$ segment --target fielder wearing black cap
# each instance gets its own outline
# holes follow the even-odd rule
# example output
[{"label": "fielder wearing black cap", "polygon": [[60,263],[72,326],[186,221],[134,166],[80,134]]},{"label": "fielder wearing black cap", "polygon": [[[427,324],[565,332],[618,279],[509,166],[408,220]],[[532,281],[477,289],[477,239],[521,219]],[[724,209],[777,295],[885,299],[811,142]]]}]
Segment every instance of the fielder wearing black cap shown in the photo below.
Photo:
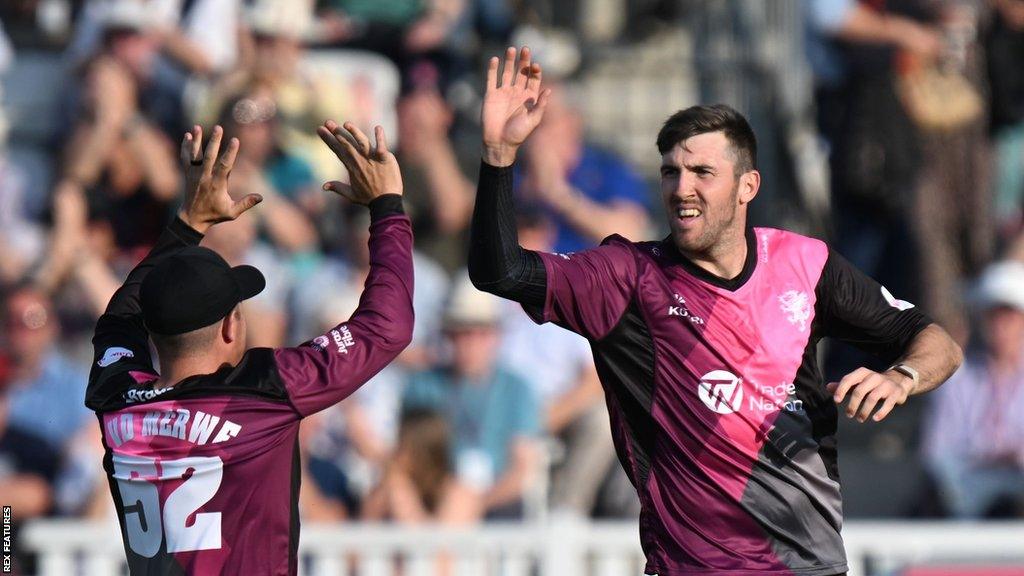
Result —
[{"label": "fielder wearing black cap", "polygon": [[261,201],[259,195],[229,194],[227,185],[240,142],[232,138],[223,154],[218,155],[224,130],[216,126],[204,153],[199,126],[183,137],[181,153],[186,185],[182,209],[112,297],[93,334],[94,356],[84,403],[98,415],[104,449],[103,463],[119,523],[129,573],[133,576],[299,574],[300,422],[348,397],[398,356],[412,342],[413,314],[412,224],[403,209],[401,171],[380,127],[376,128],[376,149],[358,128],[327,121],[317,133],[345,165],[350,182],[327,182],[324,188],[367,208],[369,214],[367,246],[369,269],[357,309],[325,333],[315,334],[297,347],[248,347],[246,315],[239,303],[263,291],[266,278],[253,266],[230,266],[220,254],[198,245],[212,226],[236,219]]},{"label": "fielder wearing black cap", "polygon": [[182,249],[159,263],[143,280],[140,290],[140,299],[143,321],[150,332],[161,335],[173,336],[193,331],[213,324],[223,319],[242,301],[259,294],[267,283],[259,269],[246,265],[232,267],[217,253],[205,247],[191,246]]}]

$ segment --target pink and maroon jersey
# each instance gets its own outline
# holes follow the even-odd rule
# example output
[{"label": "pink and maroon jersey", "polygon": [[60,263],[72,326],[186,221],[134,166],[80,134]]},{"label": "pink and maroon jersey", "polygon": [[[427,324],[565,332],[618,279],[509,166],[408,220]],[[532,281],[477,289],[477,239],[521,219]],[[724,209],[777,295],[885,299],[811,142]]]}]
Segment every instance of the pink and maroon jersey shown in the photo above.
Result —
[{"label": "pink and maroon jersey", "polygon": [[156,262],[188,244],[198,244],[201,236],[178,220],[171,224],[151,253],[131,274],[99,320],[94,339],[95,357],[85,403],[98,413],[105,449],[104,465],[117,510],[130,572],[134,575],[213,574],[293,575],[297,573],[299,462],[298,431],[301,418],[340,402],[390,362],[410,341],[413,319],[412,235],[409,220],[398,211],[373,219],[370,237],[371,267],[358,309],[348,321],[296,348],[249,350],[237,366],[226,366],[212,374],[194,376],[155,390],[157,379],[139,312],[137,293],[142,278]]},{"label": "pink and maroon jersey", "polygon": [[589,338],[606,395],[618,456],[639,493],[642,506],[640,525],[642,545],[648,559],[647,573],[661,576],[758,574],[822,576],[845,573],[847,566],[840,533],[842,517],[836,450],[837,408],[826,390],[815,356],[820,338],[834,336],[874,350],[896,354],[931,321],[850,265],[820,241],[780,230],[760,228],[747,230],[748,256],[742,275],[728,281],[717,278],[682,257],[671,241],[633,243],[614,235],[596,249],[572,254],[541,254],[547,276],[544,310],[526,308],[537,321],[551,321]]}]

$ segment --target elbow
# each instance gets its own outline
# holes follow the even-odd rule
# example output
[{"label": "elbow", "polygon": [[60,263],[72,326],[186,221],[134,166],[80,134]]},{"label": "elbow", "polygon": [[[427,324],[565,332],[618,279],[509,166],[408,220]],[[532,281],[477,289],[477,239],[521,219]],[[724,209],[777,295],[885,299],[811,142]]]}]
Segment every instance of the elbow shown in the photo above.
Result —
[{"label": "elbow", "polygon": [[391,352],[396,356],[406,349],[412,343],[414,320],[412,310],[410,309],[407,320],[398,320],[391,323],[389,329],[380,331],[380,345]]},{"label": "elbow", "polygon": [[472,257],[472,254],[467,263],[467,270],[469,278],[473,286],[480,291],[491,292],[488,288],[493,287],[493,279],[489,278],[481,263],[479,258]]},{"label": "elbow", "polygon": [[395,345],[399,353],[403,351],[411,345],[413,338],[413,331],[412,324],[410,321],[409,327],[402,329],[395,339]]}]

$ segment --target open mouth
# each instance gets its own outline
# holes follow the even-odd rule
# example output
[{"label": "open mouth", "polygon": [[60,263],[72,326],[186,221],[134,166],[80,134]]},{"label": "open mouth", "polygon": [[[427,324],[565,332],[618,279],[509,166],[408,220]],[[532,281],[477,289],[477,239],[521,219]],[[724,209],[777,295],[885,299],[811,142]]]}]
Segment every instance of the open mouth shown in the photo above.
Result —
[{"label": "open mouth", "polygon": [[683,208],[681,207],[677,209],[677,217],[681,219],[687,219],[696,218],[702,215],[702,211],[696,208]]}]

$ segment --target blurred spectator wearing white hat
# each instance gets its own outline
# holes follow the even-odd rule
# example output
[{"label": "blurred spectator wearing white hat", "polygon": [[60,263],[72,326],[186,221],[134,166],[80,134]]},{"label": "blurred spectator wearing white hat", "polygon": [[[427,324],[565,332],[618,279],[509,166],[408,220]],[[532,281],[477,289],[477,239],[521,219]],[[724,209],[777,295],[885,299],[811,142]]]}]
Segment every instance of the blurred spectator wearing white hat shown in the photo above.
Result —
[{"label": "blurred spectator wearing white hat", "polygon": [[426,408],[435,410],[447,418],[452,430],[452,459],[458,481],[479,498],[475,502],[466,504],[467,508],[475,507],[488,518],[511,518],[523,516],[524,495],[534,476],[538,462],[536,439],[540,431],[540,409],[531,387],[526,381],[498,361],[501,319],[504,308],[500,300],[473,287],[464,270],[454,280],[444,315],[444,331],[450,344],[450,360],[430,370],[415,374],[409,381],[403,400],[403,410]]},{"label": "blurred spectator wearing white hat", "polygon": [[1006,261],[991,265],[984,271],[974,291],[973,300],[980,315],[980,327],[973,350],[969,352],[962,366],[938,392],[933,401],[931,414],[925,425],[924,454],[927,466],[938,484],[940,494],[948,511],[956,516],[972,518],[996,515],[1022,515],[1024,511],[1024,262]]},{"label": "blurred spectator wearing white hat", "polygon": [[76,26],[76,35],[68,51],[72,59],[79,61],[89,58],[99,48],[104,31],[112,21],[144,26],[152,33],[161,54],[167,58],[168,63],[188,75],[207,76],[228,71],[239,58],[239,28],[242,0],[94,0],[87,3]]}]

